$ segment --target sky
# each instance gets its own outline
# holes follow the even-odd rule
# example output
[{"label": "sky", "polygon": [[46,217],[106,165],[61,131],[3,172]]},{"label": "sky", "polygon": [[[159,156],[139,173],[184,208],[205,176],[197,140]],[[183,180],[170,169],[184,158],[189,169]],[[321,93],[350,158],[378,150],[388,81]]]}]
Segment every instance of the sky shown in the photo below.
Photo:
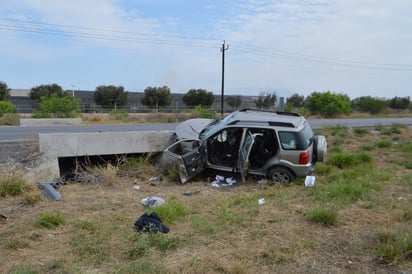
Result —
[{"label": "sky", "polygon": [[0,0],[0,80],[12,89],[30,89],[39,85],[56,83],[66,90],[94,90],[101,85],[123,86],[128,92],[143,92],[146,87],[169,87],[172,93],[185,93],[192,89],[203,89],[221,95],[223,85],[225,95],[259,95],[273,93],[286,98],[294,94],[308,96],[312,93],[328,91],[347,95],[352,99],[363,96],[369,96],[382,98],[404,97],[412,95],[412,0],[179,0]]}]

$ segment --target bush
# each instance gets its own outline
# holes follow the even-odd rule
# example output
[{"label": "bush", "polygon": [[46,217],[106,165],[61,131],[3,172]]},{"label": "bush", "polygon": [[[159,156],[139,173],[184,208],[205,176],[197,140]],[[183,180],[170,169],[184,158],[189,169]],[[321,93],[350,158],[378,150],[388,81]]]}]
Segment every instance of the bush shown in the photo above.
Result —
[{"label": "bush", "polygon": [[206,109],[199,105],[195,107],[195,112],[197,112],[199,118],[206,118],[215,119],[216,117],[216,111],[215,111],[211,109]]},{"label": "bush", "polygon": [[129,113],[124,110],[117,110],[113,109],[115,110],[110,111],[109,115],[116,120],[124,120],[128,119],[129,115]]},{"label": "bush", "polygon": [[49,97],[42,96],[40,101],[38,109],[36,109],[33,115],[34,118],[72,118],[80,116],[81,111],[80,108],[80,99],[66,96],[62,97],[58,97],[54,93]]},{"label": "bush", "polygon": [[26,182],[21,175],[14,174],[12,175],[8,175],[2,176],[2,178],[0,181],[0,196],[2,197],[13,196],[17,196],[23,194],[25,191],[30,189],[30,187]]},{"label": "bush", "polygon": [[388,101],[384,99],[380,99],[375,97],[367,96],[363,96],[365,97],[360,97],[353,100],[352,103],[354,109],[372,114],[377,114],[383,112],[383,111],[388,105]]},{"label": "bush", "polygon": [[7,101],[0,101],[0,117],[1,117],[6,114],[9,114],[16,113],[16,106],[11,103]]},{"label": "bush", "polygon": [[346,114],[352,112],[351,106],[351,102],[348,96],[346,95],[333,93],[329,91],[321,93],[319,92],[313,92],[306,100],[306,107],[310,110],[312,114],[319,114],[325,117],[334,117],[342,113]]}]

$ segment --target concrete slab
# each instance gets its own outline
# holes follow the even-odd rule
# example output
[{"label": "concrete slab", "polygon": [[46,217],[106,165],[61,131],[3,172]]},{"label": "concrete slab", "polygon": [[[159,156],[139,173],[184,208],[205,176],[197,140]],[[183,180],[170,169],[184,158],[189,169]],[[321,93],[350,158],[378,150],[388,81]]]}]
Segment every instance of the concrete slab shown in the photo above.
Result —
[{"label": "concrete slab", "polygon": [[127,154],[138,153],[153,153],[160,152],[175,141],[175,131],[140,131],[138,132],[112,132],[90,133],[61,133],[39,134],[39,151],[45,159],[42,168],[42,172],[47,175],[49,179],[61,177],[58,165],[58,158],[63,157],[88,156],[101,155]]},{"label": "concrete slab", "polygon": [[80,125],[82,121],[81,118],[21,118],[20,121],[20,125],[23,126],[41,126],[60,125]]}]

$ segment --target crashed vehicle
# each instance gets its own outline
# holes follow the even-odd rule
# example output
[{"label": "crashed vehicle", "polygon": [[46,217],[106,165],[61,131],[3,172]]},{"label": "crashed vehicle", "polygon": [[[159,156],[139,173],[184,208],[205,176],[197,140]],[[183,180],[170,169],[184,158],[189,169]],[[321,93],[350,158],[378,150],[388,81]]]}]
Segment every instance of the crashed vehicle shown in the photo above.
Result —
[{"label": "crashed vehicle", "polygon": [[242,181],[250,174],[263,176],[272,181],[282,183],[287,183],[298,177],[304,177],[311,174],[314,170],[316,162],[325,160],[327,153],[327,142],[323,135],[315,136],[307,120],[302,116],[296,113],[247,109],[243,109],[232,113],[222,119],[215,120],[198,118],[185,121],[176,127],[176,133],[177,141],[163,151],[177,166],[181,183],[185,183],[205,169],[211,169],[220,171],[240,173]]}]

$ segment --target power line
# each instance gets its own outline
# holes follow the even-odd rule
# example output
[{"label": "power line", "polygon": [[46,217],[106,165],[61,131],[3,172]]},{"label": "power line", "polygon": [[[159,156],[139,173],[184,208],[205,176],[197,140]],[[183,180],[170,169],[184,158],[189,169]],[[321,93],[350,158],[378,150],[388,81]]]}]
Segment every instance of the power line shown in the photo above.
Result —
[{"label": "power line", "polygon": [[[176,46],[193,47],[214,48],[218,39],[208,38],[151,33],[134,32],[118,30],[93,28],[89,27],[65,25],[52,24],[6,18],[0,18],[0,29],[19,32],[37,34],[41,34],[65,37],[74,37],[86,39],[112,41],[138,43],[147,43],[156,44],[162,46]],[[255,45],[234,42],[233,40],[232,45],[235,50],[234,53],[239,52],[248,53],[253,56],[257,56],[270,57],[284,60],[298,64],[333,66],[362,69],[396,71],[412,71],[412,65],[370,63],[353,61],[315,56],[275,49],[271,49]]]}]

